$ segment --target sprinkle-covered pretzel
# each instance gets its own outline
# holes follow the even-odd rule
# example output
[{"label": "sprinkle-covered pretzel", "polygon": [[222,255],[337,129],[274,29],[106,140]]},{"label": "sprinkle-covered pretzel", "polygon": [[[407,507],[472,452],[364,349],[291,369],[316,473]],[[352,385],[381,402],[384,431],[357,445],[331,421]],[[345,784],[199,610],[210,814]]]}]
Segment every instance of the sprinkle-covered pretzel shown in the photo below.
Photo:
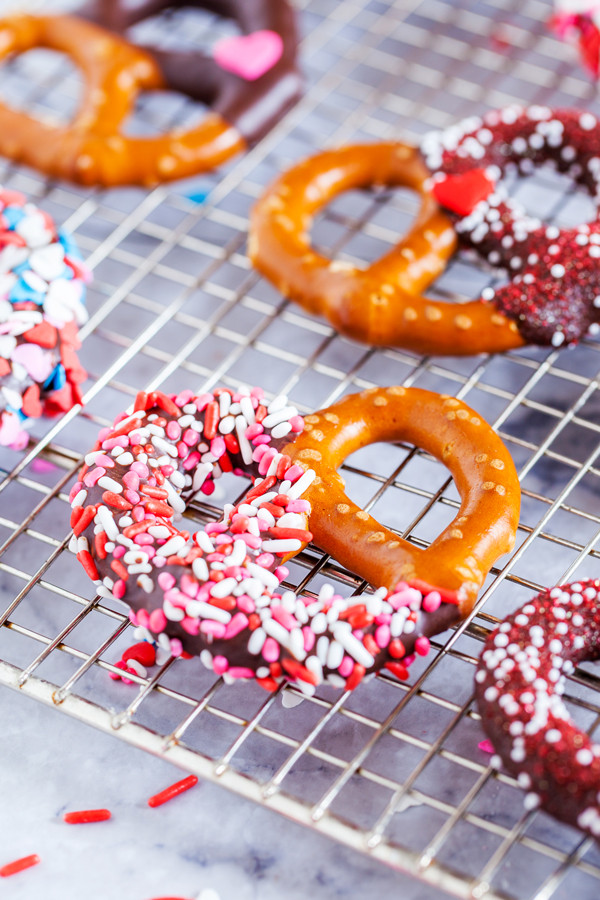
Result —
[{"label": "sprinkle-covered pretzel", "polygon": [[88,277],[77,250],[70,238],[58,230],[50,216],[25,198],[20,192],[0,188],[0,444],[22,449],[27,443],[26,421],[44,414],[54,415],[69,409],[81,400],[78,385],[86,377],[75,352],[79,348],[78,327],[86,321],[85,284]]},{"label": "sprinkle-covered pretzel", "polygon": [[[325,316],[340,333],[369,344],[400,346],[426,353],[459,355],[511,349],[524,343],[515,324],[491,305],[476,301],[458,304],[425,298],[423,292],[443,270],[457,243],[450,219],[443,213],[428,188],[429,173],[417,149],[401,143],[389,143],[352,146],[322,153],[299,164],[279,177],[253,208],[248,253],[253,263],[281,292],[313,313]],[[323,257],[311,247],[309,233],[313,215],[344,190],[380,185],[409,187],[421,195],[421,209],[410,231],[389,253],[365,268]]]},{"label": "sprinkle-covered pretzel", "polygon": [[[445,131],[429,134],[421,144],[427,165],[434,174],[433,194],[454,218],[459,241],[494,266],[509,271],[510,282],[495,288],[486,288],[481,295],[488,305],[517,324],[521,342],[556,346],[576,342],[588,333],[597,333],[600,321],[600,213],[600,124],[592,113],[579,110],[555,110],[539,106],[528,107],[513,106],[463,121]],[[545,225],[538,218],[528,216],[519,203],[509,200],[502,177],[510,169],[526,175],[545,164],[568,176],[589,194],[597,210],[592,222],[568,229]]]},{"label": "sprinkle-covered pretzel", "polygon": [[132,26],[160,13],[166,9],[199,8],[235,21],[241,33],[217,41],[209,55],[195,50],[176,49],[145,43],[144,48],[155,58],[169,88],[186,94],[204,103],[235,127],[249,144],[254,144],[276,124],[284,113],[300,97],[302,81],[296,62],[298,38],[294,8],[285,0],[144,0],[133,5],[125,0],[90,0],[79,13],[123,35]]},{"label": "sprinkle-covered pretzel", "polygon": [[525,803],[528,809],[542,808],[558,818],[600,839],[600,745],[574,724],[562,698],[565,678],[581,662],[600,657],[600,579],[583,581],[543,591],[502,623],[487,639],[476,674],[476,694],[484,728],[504,764],[527,792]]},{"label": "sprinkle-covered pretzel", "polygon": [[[354,395],[304,420],[282,395],[267,403],[261,390],[220,390],[195,397],[190,390],[172,398],[158,392],[138,395],[132,415],[120,415],[112,429],[104,429],[71,493],[73,548],[101,594],[127,601],[138,636],[175,655],[198,654],[209,667],[229,678],[256,678],[263,687],[273,689],[285,678],[310,694],[323,679],[350,690],[367,674],[384,666],[404,679],[414,654],[427,654],[430,636],[459,621],[469,610],[493,561],[513,546],[520,494],[513,463],[501,441],[479,416],[458,400],[415,388],[375,389]],[[345,496],[337,469],[347,454],[374,441],[401,439],[416,443],[444,462],[453,476],[462,500],[457,516],[427,550],[415,547],[380,525]],[[342,599],[327,585],[316,599],[298,596],[279,585],[289,572],[284,564],[313,538],[322,548],[359,575],[382,587],[372,595]],[[209,495],[222,471],[250,476],[254,484],[238,504],[225,506],[223,519],[191,534],[174,526],[172,517],[185,511],[187,500],[199,490]]]},{"label": "sprinkle-covered pretzel", "polygon": [[20,15],[0,20],[0,58],[37,47],[45,47],[67,54],[81,71],[85,82],[82,103],[73,120],[68,125],[59,125],[34,118],[22,111],[0,105],[0,153],[53,176],[91,185],[154,184],[158,182],[190,176],[214,167],[246,147],[246,142],[238,130],[216,113],[210,113],[197,127],[150,137],[136,137],[123,134],[122,125],[134,107],[137,94],[143,90],[165,89],[166,85],[158,65],[151,55],[92,23],[69,16],[42,16]]}]

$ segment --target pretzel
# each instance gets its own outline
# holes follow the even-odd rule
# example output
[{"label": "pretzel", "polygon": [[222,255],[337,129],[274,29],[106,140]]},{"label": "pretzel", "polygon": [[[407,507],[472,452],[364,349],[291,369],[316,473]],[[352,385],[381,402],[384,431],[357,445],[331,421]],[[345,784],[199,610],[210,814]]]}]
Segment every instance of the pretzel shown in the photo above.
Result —
[{"label": "pretzel", "polygon": [[542,808],[554,816],[600,839],[600,746],[574,724],[562,699],[565,679],[581,661],[598,659],[600,655],[600,579],[583,581],[543,591],[497,627],[486,642],[476,673],[476,694],[483,725],[503,763],[528,793],[525,798],[526,809]]},{"label": "pretzel", "polygon": [[[282,395],[267,404],[260,389],[168,396],[158,392],[137,396],[134,412],[103,431],[71,493],[73,535],[71,545],[101,595],[127,601],[138,639],[147,639],[173,655],[198,654],[207,666],[229,679],[253,678],[270,691],[287,679],[309,694],[323,681],[351,690],[365,675],[384,667],[404,679],[415,654],[427,654],[430,636],[459,621],[469,610],[493,560],[513,546],[520,496],[514,465],[501,441],[479,416],[458,400],[417,389],[396,387],[362,392],[303,420]],[[446,463],[463,498],[457,516],[426,551],[411,545],[377,523],[345,496],[336,468],[348,453],[375,440],[412,440]],[[314,536],[322,549],[380,588],[373,595],[343,599],[326,585],[316,599],[297,596],[279,585],[289,572],[284,564]],[[191,535],[172,525],[173,514],[184,512],[187,499],[199,490],[210,495],[216,478],[227,470],[252,477],[254,484],[238,504],[225,506],[223,519]]]},{"label": "pretzel", "polygon": [[[518,325],[520,337],[528,343],[557,346],[575,343],[588,333],[597,334],[600,321],[600,213],[600,126],[594,114],[579,110],[555,110],[539,106],[513,106],[461,122],[446,131],[426,135],[421,146],[427,165],[434,174],[433,194],[452,213],[460,243],[494,266],[507,269],[512,280],[498,288],[486,288],[481,297]],[[521,174],[529,174],[542,165],[552,166],[587,190],[597,210],[592,222],[572,228],[547,227],[537,218],[529,217],[518,203],[509,200],[501,177],[515,167]]]},{"label": "pretzel", "polygon": [[132,6],[127,0],[90,0],[79,13],[123,35],[132,26],[164,11],[189,7],[204,9],[223,17],[233,18],[241,33],[217,42],[209,56],[195,50],[166,49],[155,44],[144,44],[144,48],[156,61],[170,89],[184,93],[208,105],[241,133],[245,141],[252,145],[262,138],[280,119],[283,114],[301,95],[302,81],[297,65],[298,36],[294,8],[285,0],[145,0]]},{"label": "pretzel", "polygon": [[[424,353],[463,355],[486,351],[499,352],[524,344],[515,324],[490,305],[477,300],[458,305],[423,297],[423,291],[441,274],[457,243],[450,219],[442,213],[428,189],[429,174],[417,149],[396,141],[378,144],[350,146],[315,156],[285,172],[268,189],[252,210],[248,253],[254,265],[285,295],[310,312],[325,316],[339,333],[370,344],[405,347]],[[313,215],[344,190],[380,185],[409,187],[420,195],[421,205],[416,221],[406,236],[382,258],[364,269],[322,256],[311,248],[309,232]]]},{"label": "pretzel", "polygon": [[78,385],[86,376],[74,352],[79,348],[78,327],[86,321],[85,286],[88,276],[75,246],[67,236],[59,231],[48,214],[31,203],[19,192],[0,188],[0,444],[19,450],[26,446],[28,437],[25,427],[32,418],[64,412],[81,401]]},{"label": "pretzel", "polygon": [[153,185],[159,182],[191,176],[216,166],[246,147],[246,142],[237,129],[215,113],[210,114],[196,127],[153,137],[133,137],[124,135],[120,130],[124,121],[133,109],[138,91],[164,89],[166,84],[157,64],[149,54],[91,23],[68,16],[39,16],[23,15],[10,17],[0,22],[0,58],[37,47],[46,47],[67,54],[82,72],[85,83],[81,107],[70,124],[62,126],[36,119],[21,111],[0,106],[0,153],[53,176],[85,184],[111,186],[129,184]]}]

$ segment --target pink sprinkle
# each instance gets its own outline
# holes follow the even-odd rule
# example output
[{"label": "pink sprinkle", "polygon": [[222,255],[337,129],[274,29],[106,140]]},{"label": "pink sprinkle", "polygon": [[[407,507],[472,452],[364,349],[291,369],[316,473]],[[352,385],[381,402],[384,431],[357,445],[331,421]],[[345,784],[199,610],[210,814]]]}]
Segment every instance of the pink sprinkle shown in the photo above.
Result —
[{"label": "pink sprinkle", "polygon": [[440,593],[436,591],[431,591],[424,597],[422,605],[424,610],[428,612],[435,612],[440,606],[442,601]]},{"label": "pink sprinkle", "polygon": [[199,396],[195,398],[195,405],[199,412],[202,412],[210,402],[212,402],[214,398],[212,394],[206,393]]},{"label": "pink sprinkle", "polygon": [[478,743],[478,749],[486,753],[492,754],[496,751],[490,740],[485,739]]},{"label": "pink sprinkle", "polygon": [[115,448],[116,447],[122,447],[124,448],[128,446],[128,439],[125,435],[121,435],[113,438],[105,439],[102,444],[102,449],[107,451]]},{"label": "pink sprinkle", "polygon": [[259,475],[265,476],[270,465],[272,461],[278,453],[275,448],[270,447],[266,451],[261,457],[259,464]]},{"label": "pink sprinkle", "polygon": [[122,480],[126,488],[135,491],[139,490],[140,477],[135,472],[130,469],[130,470],[124,473]]},{"label": "pink sprinkle", "polygon": [[262,655],[267,662],[276,662],[279,657],[280,649],[278,644],[272,637],[267,637],[262,648]]},{"label": "pink sprinkle", "polygon": [[248,595],[242,593],[237,599],[237,604],[240,610],[245,613],[249,615],[254,612],[256,608],[255,603]]},{"label": "pink sprinkle", "polygon": [[143,463],[136,460],[131,464],[130,469],[131,471],[136,473],[140,478],[144,478],[148,477],[149,473],[148,467]]},{"label": "pink sprinkle", "polygon": [[[181,579],[181,591],[188,597],[195,599],[199,590],[199,585],[196,580],[186,573],[185,572]],[[165,572],[160,574],[166,574]]]},{"label": "pink sprinkle", "polygon": [[210,452],[216,459],[220,459],[226,451],[226,447],[223,437],[217,436],[211,441],[210,448]]},{"label": "pink sprinkle", "polygon": [[261,434],[252,440],[252,444],[257,448],[260,446],[267,445],[272,441],[270,435],[265,434]]},{"label": "pink sprinkle", "polygon": [[247,427],[245,434],[245,437],[250,441],[264,432],[264,428],[262,424],[258,423],[255,423]]},{"label": "pink sprinkle", "polygon": [[315,634],[309,626],[304,626],[302,630],[303,635],[304,639],[304,650],[308,653],[313,649],[316,639]]},{"label": "pink sprinkle", "polygon": [[135,626],[136,626],[140,623],[138,623],[137,614],[132,610],[130,610],[128,614],[129,621]]},{"label": "pink sprinkle", "polygon": [[122,579],[118,579],[115,583],[112,590],[113,595],[118,599],[122,599],[126,592],[126,583]]},{"label": "pink sprinkle", "polygon": [[37,458],[32,461],[31,467],[33,472],[40,473],[45,473],[57,470],[58,467],[53,463],[41,458]]},{"label": "pink sprinkle", "polygon": [[286,480],[288,480],[293,483],[299,479],[304,473],[304,469],[298,465],[295,464],[286,470],[285,476]]},{"label": "pink sprinkle", "polygon": [[197,451],[193,451],[187,458],[183,463],[183,468],[187,471],[193,469],[199,464],[200,460],[200,453]]},{"label": "pink sprinkle", "polygon": [[72,503],[75,497],[83,487],[83,483],[81,481],[77,481],[73,486],[69,494],[69,503]]},{"label": "pink sprinkle", "polygon": [[289,423],[291,426],[292,432],[297,434],[302,432],[304,427],[304,420],[300,415],[295,415],[289,419]]},{"label": "pink sprinkle", "polygon": [[139,503],[140,499],[140,494],[133,490],[127,489],[124,493],[124,497],[131,503],[135,505]]},{"label": "pink sprinkle", "polygon": [[137,506],[131,511],[131,515],[135,522],[138,523],[142,521],[146,518],[145,508],[141,506]]},{"label": "pink sprinkle", "polygon": [[398,591],[388,597],[388,601],[394,609],[405,606],[410,606],[411,603],[417,600],[420,600],[422,595],[415,589],[407,587],[399,591]]},{"label": "pink sprinkle", "polygon": [[215,656],[213,660],[213,669],[216,675],[221,675],[226,672],[229,668],[229,664],[227,659],[223,656]]},{"label": "pink sprinkle", "polygon": [[158,583],[161,588],[165,591],[170,590],[176,583],[176,579],[170,572],[159,573],[158,579]]},{"label": "pink sprinkle", "polygon": [[134,542],[141,546],[153,545],[154,541],[152,536],[146,533],[142,532],[134,537]]},{"label": "pink sprinkle", "polygon": [[106,469],[102,467],[98,467],[87,472],[83,479],[84,483],[87,487],[91,487],[96,484],[98,480],[106,474]]},{"label": "pink sprinkle", "polygon": [[429,639],[425,636],[421,636],[416,639],[414,647],[415,651],[418,655],[423,656],[427,655],[430,649],[430,643]]},{"label": "pink sprinkle", "polygon": [[192,429],[188,428],[183,432],[182,439],[185,444],[190,447],[194,446],[198,442],[199,438],[199,434]]},{"label": "pink sprinkle", "polygon": [[183,651],[183,647],[180,640],[176,638],[172,638],[170,642],[170,646],[171,654],[175,657],[180,657]]},{"label": "pink sprinkle", "polygon": [[280,566],[275,569],[274,573],[280,582],[284,580],[289,574],[289,569],[285,566]]},{"label": "pink sprinkle", "polygon": [[352,672],[354,668],[354,662],[352,658],[346,655],[343,659],[342,662],[338,668],[338,672],[342,677],[347,678]]},{"label": "pink sprinkle", "polygon": [[155,609],[150,613],[149,622],[150,630],[157,634],[161,633],[166,628],[167,620],[165,615],[162,609]]},{"label": "pink sprinkle", "polygon": [[205,531],[207,535],[216,534],[221,534],[227,531],[227,527],[225,524],[217,522],[212,523],[208,523],[205,527]]},{"label": "pink sprinkle", "polygon": [[165,477],[169,478],[175,470],[173,466],[171,465],[162,465],[160,468],[161,472]]},{"label": "pink sprinkle", "polygon": [[246,615],[240,612],[237,612],[226,626],[225,639],[233,638],[247,627],[248,623],[248,619]]},{"label": "pink sprinkle", "polygon": [[260,461],[269,448],[263,443],[259,444],[253,452],[253,460],[256,462],[260,462]]},{"label": "pink sprinkle", "polygon": [[212,635],[214,638],[219,639],[223,638],[226,629],[224,624],[211,620],[203,620],[200,624],[200,633]]},{"label": "pink sprinkle", "polygon": [[107,468],[113,468],[115,465],[115,461],[109,456],[105,454],[99,454],[95,459],[95,465],[99,465],[103,466]]},{"label": "pink sprinkle", "polygon": [[181,428],[175,420],[172,420],[167,423],[166,429],[166,433],[169,438],[174,441],[178,440],[181,434]]},{"label": "pink sprinkle", "polygon": [[195,636],[199,633],[200,629],[200,620],[192,618],[188,616],[184,616],[180,623],[183,629],[188,633]]},{"label": "pink sprinkle", "polygon": [[[287,508],[286,508],[288,512],[297,513],[309,513],[311,509],[310,503],[308,501],[300,499],[289,501]],[[288,478],[289,469],[285,477]]]},{"label": "pink sprinkle", "polygon": [[391,622],[392,616],[388,613],[383,613],[375,618],[376,625],[389,625]]},{"label": "pink sprinkle", "polygon": [[271,605],[271,612],[273,619],[289,631],[291,631],[298,626],[298,623],[294,616],[290,613],[282,606]]},{"label": "pink sprinkle", "polygon": [[254,673],[252,669],[245,667],[232,667],[228,670],[228,674],[234,678],[245,678],[249,679],[254,678]]},{"label": "pink sprinkle", "polygon": [[250,391],[250,396],[254,399],[261,401],[264,396],[264,390],[260,387],[252,387]]},{"label": "pink sprinkle", "polygon": [[383,649],[389,645],[391,635],[390,632],[390,628],[386,625],[381,625],[376,629],[374,634],[375,640],[378,646]]},{"label": "pink sprinkle", "polygon": [[164,599],[176,607],[185,609],[188,599],[178,588],[172,588],[164,592]]},{"label": "pink sprinkle", "polygon": [[265,552],[259,555],[255,560],[256,564],[266,569],[270,569],[275,561],[275,557],[270,553]]},{"label": "pink sprinkle", "polygon": [[126,548],[122,545],[117,545],[114,550],[113,552],[113,556],[115,559],[119,559],[123,557],[124,556],[126,552]]},{"label": "pink sprinkle", "polygon": [[262,542],[261,538],[250,534],[243,534],[235,536],[245,541],[246,545],[253,549],[258,549],[262,546]]},{"label": "pink sprinkle", "polygon": [[149,624],[149,612],[145,609],[141,609],[137,611],[137,620],[138,624],[142,627],[147,628]]},{"label": "pink sprinkle", "polygon": [[208,480],[203,483],[200,489],[202,493],[208,496],[212,494],[215,490],[215,485],[212,480]]}]

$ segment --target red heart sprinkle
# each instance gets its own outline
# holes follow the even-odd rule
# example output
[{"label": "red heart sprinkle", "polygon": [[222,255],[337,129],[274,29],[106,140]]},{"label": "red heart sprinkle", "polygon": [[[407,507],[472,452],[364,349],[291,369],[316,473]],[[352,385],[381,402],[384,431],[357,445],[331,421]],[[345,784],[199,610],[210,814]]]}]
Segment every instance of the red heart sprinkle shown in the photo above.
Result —
[{"label": "red heart sprinkle", "polygon": [[40,401],[40,392],[38,384],[34,384],[27,388],[23,395],[22,402],[22,409],[26,416],[37,418],[41,416],[43,411]]},{"label": "red heart sprinkle", "polygon": [[123,652],[122,659],[125,662],[130,659],[134,659],[142,665],[146,667],[153,666],[156,660],[156,651],[152,644],[146,641],[142,641],[133,645]]},{"label": "red heart sprinkle", "polygon": [[57,330],[48,321],[43,321],[24,333],[23,337],[29,342],[49,349],[55,347],[57,342]]},{"label": "red heart sprinkle", "polygon": [[0,358],[0,377],[10,373],[11,369],[10,363],[4,358]]},{"label": "red heart sprinkle", "polygon": [[479,202],[487,198],[495,189],[495,183],[487,176],[485,169],[472,169],[462,174],[446,176],[445,180],[436,182],[433,186],[432,192],[435,198],[441,206],[454,212],[460,216],[466,216],[470,214]]}]

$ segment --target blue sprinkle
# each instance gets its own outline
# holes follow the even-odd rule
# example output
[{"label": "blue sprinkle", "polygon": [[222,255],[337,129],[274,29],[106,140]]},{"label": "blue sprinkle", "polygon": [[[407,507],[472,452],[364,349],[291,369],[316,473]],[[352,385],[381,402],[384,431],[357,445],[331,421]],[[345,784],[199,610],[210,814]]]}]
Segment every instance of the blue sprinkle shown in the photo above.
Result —
[{"label": "blue sprinkle", "polygon": [[12,288],[9,295],[10,301],[14,303],[31,301],[43,306],[45,295],[40,292],[34,290],[21,279],[20,278]]},{"label": "blue sprinkle", "polygon": [[66,373],[63,365],[60,362],[55,368],[43,385],[43,390],[60,390],[66,382]]},{"label": "blue sprinkle", "polygon": [[82,256],[72,236],[61,231],[58,231],[58,239],[64,249],[66,254],[78,261],[82,261]]},{"label": "blue sprinkle", "polygon": [[15,230],[16,225],[26,216],[26,214],[21,207],[9,206],[4,209],[2,213],[8,224],[9,230]]}]

